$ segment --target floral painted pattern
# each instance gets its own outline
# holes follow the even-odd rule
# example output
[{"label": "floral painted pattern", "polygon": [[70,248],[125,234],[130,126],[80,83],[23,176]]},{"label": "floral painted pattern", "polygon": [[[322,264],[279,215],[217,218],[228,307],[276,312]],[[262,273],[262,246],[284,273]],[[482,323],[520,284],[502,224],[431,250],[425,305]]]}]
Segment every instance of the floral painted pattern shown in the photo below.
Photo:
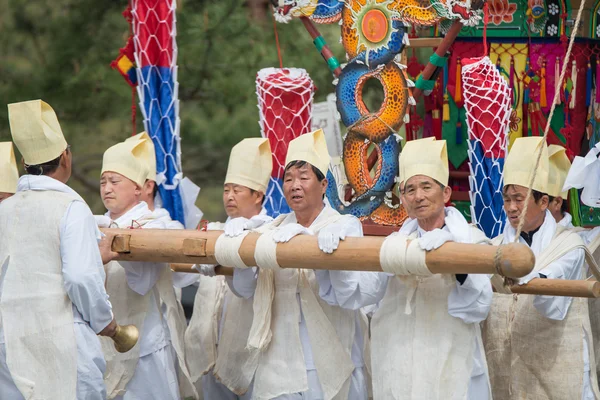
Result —
[{"label": "floral painted pattern", "polygon": [[488,2],[489,6],[489,13],[492,23],[496,25],[500,25],[502,23],[509,23],[513,22],[513,15],[517,9],[517,3],[511,3],[507,0],[491,0]]},{"label": "floral painted pattern", "polygon": [[555,15],[558,14],[559,10],[559,8],[557,4],[556,4],[553,3],[549,5],[549,12],[551,15]]},{"label": "floral painted pattern", "polygon": [[547,30],[547,34],[550,36],[556,36],[558,32],[558,28],[556,25],[552,24],[553,25],[548,26]]}]

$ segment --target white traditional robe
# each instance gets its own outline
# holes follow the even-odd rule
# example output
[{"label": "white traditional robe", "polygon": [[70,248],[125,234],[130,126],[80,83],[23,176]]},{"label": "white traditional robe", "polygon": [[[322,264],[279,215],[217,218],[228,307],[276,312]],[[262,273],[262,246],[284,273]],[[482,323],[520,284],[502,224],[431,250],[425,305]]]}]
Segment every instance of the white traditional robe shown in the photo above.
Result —
[{"label": "white traditional robe", "polygon": [[[130,352],[123,355],[106,353],[110,349],[107,343],[103,342],[109,368],[105,377],[110,398],[129,400],[145,399],[168,400],[181,398],[180,392],[185,395],[195,394],[191,385],[179,387],[178,377],[183,380],[188,373],[183,354],[182,340],[185,324],[182,320],[173,289],[170,268],[164,263],[113,261],[105,266],[108,272],[107,288],[115,307],[115,315],[118,321],[125,318],[125,322],[137,324],[140,331],[139,343]],[[156,219],[145,202],[141,202],[113,222],[120,228],[166,229],[165,220]],[[120,278],[126,280],[126,287],[124,282],[119,282]],[[161,302],[165,303],[163,312]]]},{"label": "white traditional robe", "polygon": [[[590,351],[591,333],[587,310],[587,300],[558,296],[520,296],[516,301],[516,296],[496,293],[489,319],[485,322],[484,336],[486,352],[489,359],[493,392],[495,399],[517,399],[530,395],[540,399],[576,399],[578,390],[583,400],[594,399],[597,392],[597,378],[590,376]],[[574,248],[547,265],[535,267],[533,272],[521,279],[525,281],[545,275],[548,279],[582,279],[585,275],[584,269],[585,255],[583,248]],[[531,248],[538,262],[558,245],[552,242],[560,227],[550,212],[546,211],[544,222],[537,232],[533,234]],[[504,244],[514,242],[516,230],[507,222],[503,235],[494,241]],[[552,358],[564,356],[559,348],[560,342],[569,344],[580,353],[562,360]],[[518,351],[520,345],[539,358],[531,365],[527,364],[529,357]],[[518,243],[528,244],[521,236]],[[549,365],[553,365],[553,371],[544,369]],[[535,323],[532,316],[540,320],[540,324]],[[507,324],[507,317],[512,321],[509,328]],[[582,378],[578,382],[572,381],[578,376]],[[517,368],[517,372],[511,372],[511,368]],[[515,367],[515,359],[519,360],[517,367]],[[555,383],[557,387],[548,386]]]},{"label": "white traditional robe", "polygon": [[572,223],[572,217],[570,213],[566,212],[567,213],[563,213],[563,218],[557,223],[560,225],[564,227],[569,229],[574,227]]},{"label": "white traditional robe", "polygon": [[[251,392],[241,393],[247,391],[250,380],[245,386],[241,377],[245,369],[243,364],[226,371],[220,369],[221,375],[218,380],[214,374],[215,363],[223,364],[226,357],[236,359],[239,352],[246,353],[245,349],[247,337],[241,337],[239,330],[242,320],[252,322],[252,300],[238,297],[231,291],[233,287],[233,278],[221,276],[210,277],[199,275],[194,279],[183,277],[174,279],[174,285],[188,286],[191,279],[198,287],[194,304],[194,310],[185,337],[186,353],[191,376],[198,390],[202,389],[205,399],[221,399],[225,400],[250,399]],[[231,341],[226,344],[223,352],[218,352],[218,345],[225,325],[235,334],[225,336]],[[224,230],[225,223],[209,223],[206,230]],[[267,210],[263,207],[259,215],[268,222]],[[235,381],[238,387],[230,389],[225,385]],[[232,390],[236,391],[241,394],[236,394]]]},{"label": "white traditional robe", "polygon": [[[18,181],[17,194],[1,203],[2,209],[12,211],[18,204],[23,193],[33,191],[44,193],[61,193],[71,196],[75,199],[68,205],[59,223],[60,256],[65,290],[72,304],[72,309],[77,355],[76,395],[78,400],[87,400],[106,399],[106,393],[103,377],[106,366],[98,338],[96,334],[105,328],[113,319],[111,306],[104,288],[105,275],[97,242],[101,236],[89,207],[77,193],[64,184],[52,178],[45,176],[24,175]],[[0,321],[0,399],[18,400],[23,398],[14,383],[6,363],[6,349],[4,339],[4,333]],[[45,240],[41,238],[29,237],[26,233],[22,239],[23,246],[28,246],[29,241]],[[3,290],[3,277],[6,271],[0,271],[0,298]],[[44,210],[44,196],[40,196],[41,204],[33,212]],[[0,243],[7,232],[0,225]]]},{"label": "white traditional robe", "polygon": [[[336,303],[346,308],[355,309],[379,303],[379,307],[374,312],[371,322],[371,363],[374,399],[455,399],[484,400],[490,398],[488,374],[478,324],[486,318],[491,303],[492,289],[488,278],[482,275],[470,274],[461,285],[453,275],[435,275],[431,277],[402,277],[384,273],[352,273],[345,271],[317,271],[322,291],[320,295],[330,303]],[[447,207],[445,224],[443,229],[452,233],[456,242],[487,243],[485,235],[470,225],[455,208]],[[406,220],[400,232],[412,238],[417,238],[426,232],[419,228],[417,220]],[[438,368],[446,362],[459,362],[465,366],[461,375],[452,370],[458,368]],[[465,336],[464,343],[447,343],[446,339],[458,335]],[[419,354],[418,350],[412,351],[414,341],[428,353]],[[441,309],[436,302],[441,302],[445,307]],[[399,329],[410,326],[414,329]]]},{"label": "white traditional robe", "polygon": [[[325,343],[332,343],[331,347],[342,345],[346,360],[338,365],[325,367],[337,367],[341,371],[348,368],[349,375],[343,387],[336,393],[331,394],[329,398],[357,400],[367,399],[367,385],[364,372],[363,346],[364,334],[361,311],[345,312],[336,305],[330,306],[316,296],[318,307],[317,313],[325,313],[338,334],[338,338],[331,342],[327,338],[311,337],[311,329],[307,324],[305,307],[311,307],[311,300],[303,297],[300,281],[307,278],[313,291],[320,291],[313,270],[283,270],[274,272],[275,295],[271,325],[273,336],[269,345],[260,355],[252,388],[254,398],[266,400],[263,393],[283,392],[270,398],[283,399],[327,399],[320,380],[319,366],[322,361],[322,351],[330,345]],[[309,229],[316,235],[320,228],[330,223],[346,221],[351,229],[346,236],[353,237],[362,236],[362,226],[359,220],[350,216],[343,216],[326,204]],[[254,268],[242,269],[234,270],[233,287],[236,293],[248,299],[254,295],[257,284],[258,273]],[[278,217],[273,223],[258,230],[264,232],[297,222],[294,212]],[[282,323],[277,319],[296,314],[298,327],[290,326],[287,321]],[[277,384],[278,389],[273,389],[275,379],[288,382],[295,381],[292,386],[299,389],[289,389],[290,384]],[[294,303],[288,304],[285,299],[295,298]],[[311,319],[315,318],[313,309],[310,309]],[[292,290],[292,295],[285,294]]]}]

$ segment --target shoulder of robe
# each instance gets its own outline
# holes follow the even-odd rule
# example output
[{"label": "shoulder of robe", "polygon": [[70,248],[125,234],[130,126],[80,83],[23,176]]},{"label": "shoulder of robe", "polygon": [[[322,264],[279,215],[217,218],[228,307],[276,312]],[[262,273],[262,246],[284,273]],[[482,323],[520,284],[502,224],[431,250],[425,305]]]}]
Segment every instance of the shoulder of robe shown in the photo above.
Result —
[{"label": "shoulder of robe", "polygon": [[271,221],[265,224],[254,230],[255,232],[262,233],[278,228],[283,222],[289,214],[281,214]]},{"label": "shoulder of robe", "polygon": [[495,237],[496,238],[491,239],[491,244],[495,246],[498,246],[502,244],[503,240],[503,234],[501,234]]},{"label": "shoulder of robe", "polygon": [[479,229],[475,224],[470,224],[471,234],[471,240],[473,244],[492,244],[492,241],[486,236],[484,232]]},{"label": "shoulder of robe", "polygon": [[577,232],[572,229],[569,229],[557,224],[557,228],[552,241],[559,241],[561,242],[567,240],[574,245],[580,245],[584,246],[586,244],[581,237]]}]

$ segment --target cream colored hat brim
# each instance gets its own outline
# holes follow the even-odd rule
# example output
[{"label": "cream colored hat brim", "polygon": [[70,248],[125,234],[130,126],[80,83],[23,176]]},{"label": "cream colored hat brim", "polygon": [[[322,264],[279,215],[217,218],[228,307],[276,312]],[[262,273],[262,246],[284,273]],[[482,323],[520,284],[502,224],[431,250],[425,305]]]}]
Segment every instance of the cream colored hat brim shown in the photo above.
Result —
[{"label": "cream colored hat brim", "polygon": [[321,128],[313,132],[301,135],[289,143],[286,159],[286,166],[293,161],[304,161],[314,166],[326,177],[329,168],[330,160],[330,156],[327,147],[325,135]]},{"label": "cream colored hat brim", "polygon": [[115,172],[131,180],[140,186],[143,186],[148,175],[148,166],[146,162],[145,155],[147,148],[142,141],[127,141],[116,144],[104,152],[101,174],[108,172]]},{"label": "cream colored hat brim", "polygon": [[260,192],[266,193],[272,171],[272,155],[268,139],[264,138],[246,138],[234,146],[231,151],[224,184],[232,184],[241,185]]},{"label": "cream colored hat brim", "polygon": [[31,165],[37,165],[46,163],[59,157],[68,148],[56,115],[51,106],[41,100],[33,100],[24,102],[8,104],[9,122],[13,141],[21,153],[26,164]]},{"label": "cream colored hat brim", "polygon": [[562,197],[563,199],[567,199],[568,191],[562,191],[566,179],[571,166],[571,163],[566,153],[566,149],[564,147],[557,145],[548,145],[549,163],[549,170],[548,193],[551,196],[558,197]]},{"label": "cream colored hat brim", "polygon": [[12,142],[0,142],[0,192],[7,193],[16,193],[19,175],[14,152]]},{"label": "cream colored hat brim", "polygon": [[124,141],[126,142],[137,141],[141,141],[143,146],[148,146],[148,149],[143,152],[143,161],[147,164],[148,170],[148,175],[146,179],[151,180],[156,182],[156,156],[154,143],[148,133],[144,131],[129,138]]},{"label": "cream colored hat brim", "polygon": [[449,182],[449,168],[446,140],[436,140],[433,138],[425,138],[416,140],[408,141],[402,150],[400,157],[400,176],[401,182],[405,182],[414,176],[421,175],[427,176],[437,181],[446,187]]},{"label": "cream colored hat brim", "polygon": [[537,155],[541,148],[542,153],[532,189],[542,193],[548,193],[549,162],[548,151],[548,147],[542,137],[522,137],[515,140],[505,161],[504,172],[504,186],[517,185],[528,188],[535,166]]}]

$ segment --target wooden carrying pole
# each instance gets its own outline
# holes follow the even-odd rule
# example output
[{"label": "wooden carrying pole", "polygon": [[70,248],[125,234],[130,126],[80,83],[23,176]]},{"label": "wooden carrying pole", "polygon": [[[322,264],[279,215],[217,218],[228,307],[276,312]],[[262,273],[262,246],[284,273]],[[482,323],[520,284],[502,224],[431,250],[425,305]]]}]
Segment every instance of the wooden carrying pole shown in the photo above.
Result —
[{"label": "wooden carrying pole", "polygon": [[[120,254],[117,260],[196,264],[217,264],[215,256],[215,244],[222,231],[161,230],[141,229],[128,230],[110,229],[101,229],[112,241],[112,250]],[[508,244],[501,247],[449,242],[434,250],[426,253],[426,264],[432,273],[450,274],[471,273],[490,274],[499,273],[504,276],[516,278],[527,275],[534,266],[535,258],[528,246],[521,244]],[[296,268],[365,271],[382,271],[379,256],[385,237],[374,237],[348,238],[340,243],[339,248],[332,254],[323,253],[318,246],[316,237],[308,235],[299,235],[288,242],[278,244],[276,256],[279,264],[282,268]],[[254,257],[255,246],[260,234],[250,232],[243,241],[238,253],[246,265],[252,266],[256,265]]]},{"label": "wooden carrying pole", "polygon": [[[552,279],[543,279],[535,278],[525,285],[515,285],[511,286],[512,293],[522,294],[573,297],[590,298],[596,298],[600,297],[600,282],[593,280],[574,280]],[[192,268],[193,264],[171,264],[171,269],[175,272],[200,273],[197,270]],[[216,275],[229,276],[233,276],[233,268],[220,266],[216,266],[215,271]]]},{"label": "wooden carrying pole", "polygon": [[522,294],[556,296],[575,297],[594,298],[600,297],[600,282],[593,280],[571,280],[534,278],[525,285],[512,285],[511,290],[513,293]]}]

